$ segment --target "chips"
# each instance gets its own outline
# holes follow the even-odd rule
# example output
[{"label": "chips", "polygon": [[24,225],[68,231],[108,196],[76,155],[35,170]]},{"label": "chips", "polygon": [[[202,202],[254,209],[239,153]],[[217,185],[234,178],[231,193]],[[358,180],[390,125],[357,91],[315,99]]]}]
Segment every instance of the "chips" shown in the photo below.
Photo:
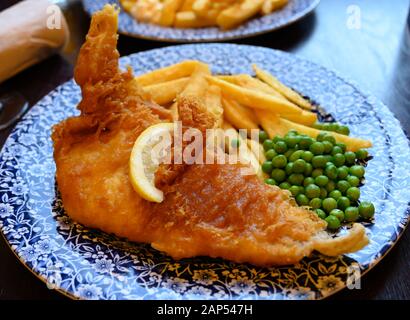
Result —
[{"label": "chips", "polygon": [[[216,127],[228,127],[235,130],[246,129],[248,134],[248,138],[251,138],[251,130],[258,130],[262,127],[271,138],[277,135],[283,136],[293,129],[300,133],[316,138],[320,131],[312,127],[317,120],[316,113],[312,112],[313,106],[309,101],[297,92],[280,82],[276,77],[254,65],[257,78],[246,74],[232,75],[212,75],[209,65],[199,61],[187,60],[174,65],[155,70],[146,74],[136,77],[135,81],[142,86],[145,94],[158,104],[170,109],[174,121],[178,121],[178,96],[192,97],[204,105],[215,118]],[[335,137],[337,142],[343,142],[349,151],[356,151],[362,148],[368,148],[372,146],[370,141],[331,132],[327,132]],[[255,148],[255,141],[249,139],[245,142],[259,160],[263,158],[259,143],[259,148]]]},{"label": "chips", "polygon": [[283,8],[288,2],[288,0],[120,0],[123,8],[139,21],[156,24],[167,27],[186,28],[197,28],[213,26],[218,26],[222,29],[229,29],[234,28],[242,24],[248,20],[258,15],[268,15],[275,11]]}]

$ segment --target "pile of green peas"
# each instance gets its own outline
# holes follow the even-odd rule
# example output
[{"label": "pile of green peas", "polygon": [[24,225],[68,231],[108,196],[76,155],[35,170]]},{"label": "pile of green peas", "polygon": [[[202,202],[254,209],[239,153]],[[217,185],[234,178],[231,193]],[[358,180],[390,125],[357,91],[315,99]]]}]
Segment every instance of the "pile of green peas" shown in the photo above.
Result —
[{"label": "pile of green peas", "polygon": [[350,135],[350,131],[349,127],[345,126],[346,125],[341,125],[336,122],[329,122],[323,123],[317,122],[312,126],[316,129],[323,131],[329,131],[338,133],[344,135]]},{"label": "pile of green peas", "polygon": [[296,130],[291,130],[283,137],[277,136],[270,140],[266,132],[260,130],[259,139],[263,146],[267,160],[262,165],[262,170],[270,176],[264,181],[270,185],[276,185],[289,191],[300,206],[308,206],[316,212],[318,216],[326,221],[330,230],[337,230],[343,222],[353,222],[359,219],[372,219],[375,209],[372,203],[366,202],[359,203],[360,193],[359,185],[365,174],[365,168],[358,163],[368,158],[368,152],[363,149],[356,152],[346,151],[346,145],[342,143],[337,143],[334,137],[326,132],[322,132],[314,139],[306,135],[300,134]]}]

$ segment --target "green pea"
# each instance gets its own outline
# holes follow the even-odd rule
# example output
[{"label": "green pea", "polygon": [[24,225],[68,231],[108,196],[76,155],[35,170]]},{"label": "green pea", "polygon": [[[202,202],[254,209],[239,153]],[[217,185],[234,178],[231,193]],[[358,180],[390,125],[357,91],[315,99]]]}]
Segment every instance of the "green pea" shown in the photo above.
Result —
[{"label": "green pea", "polygon": [[295,151],[294,149],[289,149],[284,153],[285,157],[289,159],[291,156]]},{"label": "green pea", "polygon": [[277,154],[275,150],[273,149],[268,150],[265,154],[265,156],[267,160],[272,160],[276,155],[277,157]]},{"label": "green pea", "polygon": [[325,222],[326,221],[328,225],[328,229],[333,230],[337,230],[341,225],[340,221],[337,217],[333,215],[329,215],[329,216],[325,218]]},{"label": "green pea", "polygon": [[306,176],[310,176],[311,175],[313,170],[313,166],[309,163],[306,163],[304,175]]},{"label": "green pea", "polygon": [[323,169],[317,168],[313,170],[312,173],[312,177],[315,178],[321,175],[323,175]]},{"label": "green pea", "polygon": [[240,146],[241,141],[238,139],[232,139],[231,142],[231,147],[235,149],[239,148]]},{"label": "green pea", "polygon": [[318,156],[314,156],[312,160],[312,166],[315,168],[324,168],[326,166],[327,160],[323,155],[316,155]]},{"label": "green pea", "polygon": [[339,167],[341,168],[337,168],[337,177],[340,179],[344,179],[348,176],[349,172],[349,170],[343,167]]},{"label": "green pea", "polygon": [[273,168],[272,162],[270,161],[265,161],[262,165],[262,171],[269,174],[272,172]]},{"label": "green pea", "polygon": [[314,156],[312,152],[308,151],[304,151],[301,157],[301,159],[305,160],[307,162],[311,162]]},{"label": "green pea", "polygon": [[323,124],[319,122],[315,122],[313,126],[313,128],[320,130],[322,129],[323,125]]},{"label": "green pea", "polygon": [[294,129],[293,129],[289,130],[290,131],[286,134],[291,135],[298,135],[298,132]]},{"label": "green pea", "polygon": [[349,175],[346,179],[352,187],[358,187],[360,183],[360,179],[355,176],[353,176]]},{"label": "green pea", "polygon": [[320,208],[322,204],[322,200],[319,198],[314,198],[310,200],[309,205],[312,209],[318,209]]},{"label": "green pea", "polygon": [[334,162],[335,166],[340,167],[344,165],[345,163],[345,158],[343,154],[339,153],[334,155],[333,156],[333,164]]},{"label": "green pea", "polygon": [[346,145],[347,144],[341,143],[336,143],[336,147],[337,145],[340,149],[341,147],[342,152],[340,153],[345,153],[347,148]]},{"label": "green pea", "polygon": [[309,204],[309,200],[305,195],[301,194],[297,195],[296,199],[297,203],[301,206],[307,206]]},{"label": "green pea", "polygon": [[356,152],[356,157],[361,160],[363,160],[367,159],[368,155],[368,151],[364,149],[361,149]]},{"label": "green pea", "polygon": [[304,173],[306,168],[306,162],[304,160],[300,159],[299,159],[295,161],[293,167],[293,172],[296,173]]},{"label": "green pea", "polygon": [[324,141],[328,141],[329,142],[333,145],[336,144],[336,139],[330,134],[329,134],[324,137]]},{"label": "green pea", "polygon": [[327,192],[331,192],[335,190],[336,186],[336,183],[335,182],[330,180],[325,187],[325,188]]},{"label": "green pea", "polygon": [[363,166],[359,165],[355,165],[351,167],[349,171],[351,175],[355,176],[359,178],[362,178],[364,176],[365,172],[365,170]]},{"label": "green pea", "polygon": [[[324,141],[326,136],[328,135],[328,133],[324,131],[320,132],[316,138],[317,141],[320,142]],[[324,127],[328,126],[326,125],[328,124],[324,124]]]},{"label": "green pea", "polygon": [[299,147],[304,150],[308,150],[311,144],[314,142],[312,138],[308,137],[302,137],[299,143]]},{"label": "green pea", "polygon": [[336,179],[338,175],[338,170],[336,166],[331,163],[331,164],[326,166],[325,171],[326,176],[330,179]]},{"label": "green pea", "polygon": [[282,143],[284,141],[282,137],[278,135],[276,135],[273,139],[274,144],[276,144],[276,143],[281,141]]},{"label": "green pea", "polygon": [[336,146],[333,147],[331,154],[334,156],[334,155],[343,153],[343,151],[340,147],[336,145]]},{"label": "green pea", "polygon": [[337,205],[340,210],[344,210],[348,207],[349,207],[351,203],[350,202],[349,198],[347,197],[341,196],[343,197],[340,197],[337,201]]},{"label": "green pea", "polygon": [[318,217],[324,220],[327,216],[325,212],[323,210],[319,209],[315,209],[315,213],[319,216]]},{"label": "green pea", "polygon": [[358,201],[360,197],[360,189],[356,187],[350,187],[346,192],[347,197],[352,201]]},{"label": "green pea", "polygon": [[323,199],[327,198],[328,194],[327,190],[325,188],[321,187],[320,190],[320,198]]},{"label": "green pea", "polygon": [[288,147],[289,148],[293,148],[297,145],[300,140],[300,137],[295,135],[286,136],[284,140]]},{"label": "green pea", "polygon": [[293,173],[293,163],[287,163],[286,168],[285,166],[285,171],[287,175],[289,175]]},{"label": "green pea", "polygon": [[328,213],[337,208],[337,203],[335,199],[331,198],[325,198],[322,202],[322,208]]},{"label": "green pea", "polygon": [[316,185],[318,185],[320,187],[324,187],[329,182],[329,178],[328,177],[324,175],[321,175],[315,178],[315,180]]},{"label": "green pea", "polygon": [[265,151],[267,151],[271,149],[273,149],[274,145],[273,141],[269,139],[266,139],[263,143],[263,147]]},{"label": "green pea", "polygon": [[284,170],[280,169],[274,169],[271,174],[271,177],[276,180],[276,181],[280,183],[286,180],[286,172]]},{"label": "green pea", "polygon": [[315,155],[322,155],[324,152],[324,147],[323,143],[319,142],[314,142],[314,143],[310,145],[309,150]]},{"label": "green pea", "polygon": [[373,217],[375,212],[375,208],[373,204],[369,202],[361,202],[359,206],[359,213],[361,217],[365,219],[369,219]]},{"label": "green pea", "polygon": [[342,192],[343,193],[344,193],[351,187],[349,183],[345,180],[341,180],[337,182],[337,186],[338,190]]},{"label": "green pea", "polygon": [[305,177],[301,174],[292,173],[288,178],[289,183],[293,184],[291,185],[301,186],[303,182],[304,178]]},{"label": "green pea", "polygon": [[344,216],[344,212],[342,210],[338,209],[334,209],[330,212],[329,216],[330,215],[337,217],[341,223],[343,221],[345,217]]},{"label": "green pea", "polygon": [[259,132],[259,142],[263,144],[265,141],[266,140],[269,138],[267,133],[265,131],[261,130]]},{"label": "green pea", "polygon": [[353,222],[358,220],[359,216],[359,209],[356,207],[349,207],[345,209],[345,220],[349,222]]},{"label": "green pea", "polygon": [[305,194],[305,188],[302,186],[298,186],[300,191],[300,194]]},{"label": "green pea", "polygon": [[288,189],[295,198],[300,192],[300,188],[297,186],[294,185],[292,186]]},{"label": "green pea", "polygon": [[296,162],[294,161],[299,160],[304,152],[303,150],[297,150],[293,152],[289,158],[290,163],[291,162]]},{"label": "green pea", "polygon": [[320,189],[317,185],[313,184],[309,184],[311,185],[306,186],[305,191],[306,196],[311,199],[320,197]]},{"label": "green pea", "polygon": [[325,140],[325,141],[322,142],[322,143],[324,147],[324,154],[329,154],[331,153],[333,148],[333,144],[330,142]]},{"label": "green pea", "polygon": [[279,186],[280,188],[285,190],[289,190],[291,186],[288,182],[282,182]]},{"label": "green pea", "polygon": [[286,167],[287,163],[287,158],[283,155],[277,155],[279,156],[275,156],[272,160],[273,167],[278,168],[282,168]]},{"label": "green pea", "polygon": [[306,187],[311,184],[314,184],[315,183],[315,179],[311,177],[307,177],[305,178],[303,183],[304,187]]},{"label": "green pea", "polygon": [[355,162],[356,158],[356,154],[354,152],[350,151],[346,152],[345,151],[344,157],[345,155],[345,163],[348,165],[353,165]]},{"label": "green pea", "polygon": [[332,190],[334,191],[330,192],[329,197],[330,197],[336,200],[337,201],[341,196],[342,198],[342,193],[338,190]]},{"label": "green pea", "polygon": [[265,179],[265,183],[269,185],[277,185],[276,181],[274,179],[270,178],[269,179]]},{"label": "green pea", "polygon": [[274,146],[275,151],[279,154],[284,154],[288,149],[287,144],[283,141],[279,141],[275,143]]},{"label": "green pea", "polygon": [[339,127],[336,131],[337,133],[348,136],[349,134],[350,136],[350,131],[349,127],[342,125],[344,126],[339,126]]}]

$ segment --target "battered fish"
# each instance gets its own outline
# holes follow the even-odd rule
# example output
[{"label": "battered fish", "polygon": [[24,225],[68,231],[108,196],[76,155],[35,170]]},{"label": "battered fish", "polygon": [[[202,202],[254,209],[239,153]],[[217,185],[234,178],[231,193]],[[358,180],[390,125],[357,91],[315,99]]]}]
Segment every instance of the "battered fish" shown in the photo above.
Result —
[{"label": "battered fish", "polygon": [[[333,239],[325,231],[326,223],[310,211],[296,206],[287,191],[261,183],[256,176],[241,176],[240,165],[184,165],[176,167],[161,167],[156,176],[156,183],[164,191],[165,199],[161,204],[146,202],[134,191],[129,179],[128,164],[131,150],[136,139],[146,128],[161,121],[170,122],[171,116],[169,111],[154,104],[135,82],[131,70],[121,72],[118,65],[117,38],[117,10],[108,4],[104,9],[93,16],[87,39],[81,50],[75,72],[75,80],[81,86],[83,99],[78,107],[81,112],[80,116],[67,119],[53,128],[54,156],[57,168],[57,182],[67,214],[79,223],[138,242],[146,242],[176,259],[198,256],[220,257],[241,263],[246,262],[261,266],[280,265],[295,263],[315,250],[328,255],[336,255],[358,250],[368,243],[364,227],[357,223],[346,236]],[[180,98],[178,108],[184,126],[213,127],[215,121],[202,104],[194,99]]]}]

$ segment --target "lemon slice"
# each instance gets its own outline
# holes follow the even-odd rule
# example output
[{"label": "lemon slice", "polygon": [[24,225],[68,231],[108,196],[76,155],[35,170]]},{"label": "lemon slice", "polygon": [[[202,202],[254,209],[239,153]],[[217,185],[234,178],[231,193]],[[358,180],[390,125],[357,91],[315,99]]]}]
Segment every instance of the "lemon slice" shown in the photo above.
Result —
[{"label": "lemon slice", "polygon": [[160,151],[155,149],[160,149],[160,143],[164,143],[163,140],[166,136],[172,137],[168,134],[174,130],[174,123],[161,123],[149,127],[138,137],[134,145],[131,153],[129,165],[130,169],[130,179],[134,189],[142,198],[152,202],[156,202],[159,203],[163,201],[164,196],[162,191],[155,187],[155,173],[159,165]]}]

